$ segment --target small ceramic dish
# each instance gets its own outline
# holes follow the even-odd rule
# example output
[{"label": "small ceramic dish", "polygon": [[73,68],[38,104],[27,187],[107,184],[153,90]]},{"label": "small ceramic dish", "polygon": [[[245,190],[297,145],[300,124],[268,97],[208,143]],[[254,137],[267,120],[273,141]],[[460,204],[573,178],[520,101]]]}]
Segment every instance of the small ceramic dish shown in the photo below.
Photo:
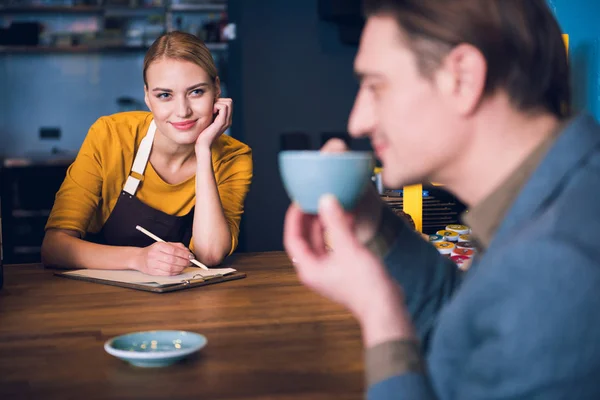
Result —
[{"label": "small ceramic dish", "polygon": [[162,331],[155,331],[137,332],[124,335],[113,338],[107,341],[104,346],[106,352],[133,365],[141,367],[162,367],[167,366],[179,361],[193,353],[198,351],[206,345],[207,341],[205,336],[193,332],[164,330]]}]

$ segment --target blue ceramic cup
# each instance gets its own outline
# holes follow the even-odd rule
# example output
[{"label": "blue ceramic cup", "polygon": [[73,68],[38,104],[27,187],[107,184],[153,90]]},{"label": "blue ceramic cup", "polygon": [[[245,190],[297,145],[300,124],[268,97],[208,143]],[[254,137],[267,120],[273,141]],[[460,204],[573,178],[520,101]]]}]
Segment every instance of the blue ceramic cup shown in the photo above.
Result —
[{"label": "blue ceramic cup", "polygon": [[315,151],[281,151],[279,155],[279,169],[286,192],[292,201],[297,203],[305,213],[317,214],[319,199],[326,194],[333,194],[346,210],[353,209],[370,182],[374,166],[372,152],[358,152],[354,151],[334,153]]}]

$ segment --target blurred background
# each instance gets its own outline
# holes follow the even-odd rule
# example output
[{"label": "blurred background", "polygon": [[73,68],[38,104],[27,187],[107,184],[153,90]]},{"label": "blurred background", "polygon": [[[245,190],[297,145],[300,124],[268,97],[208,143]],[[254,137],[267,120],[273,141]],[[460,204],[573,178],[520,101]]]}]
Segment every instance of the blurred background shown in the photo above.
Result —
[{"label": "blurred background", "polygon": [[[282,250],[282,228],[284,212],[289,203],[278,175],[277,154],[280,150],[317,148],[329,138],[340,137],[347,140],[346,123],[357,89],[352,67],[362,24],[358,0],[0,0],[0,156],[2,160],[0,193],[4,263],[38,261],[43,228],[53,201],[54,195],[90,126],[98,117],[122,111],[144,109],[142,66],[145,50],[163,31],[182,30],[202,37],[211,50],[220,71],[224,95],[234,99],[234,124],[228,133],[251,146],[254,154],[255,177],[247,200],[240,241],[240,251]],[[575,109],[600,117],[599,23],[600,2],[596,0],[547,0],[565,33],[569,34]],[[354,149],[369,149],[369,144],[363,141],[349,141]],[[443,202],[453,207],[455,200],[443,198]]]}]

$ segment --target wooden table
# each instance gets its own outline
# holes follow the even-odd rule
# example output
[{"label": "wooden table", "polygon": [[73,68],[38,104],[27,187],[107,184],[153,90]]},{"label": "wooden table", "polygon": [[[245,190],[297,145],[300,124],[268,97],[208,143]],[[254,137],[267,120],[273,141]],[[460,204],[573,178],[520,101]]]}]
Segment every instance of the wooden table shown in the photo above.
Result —
[{"label": "wooden table", "polygon": [[[282,252],[241,255],[233,260],[233,267],[248,274],[246,279],[164,294],[157,294],[61,278],[37,265],[5,266],[5,282],[0,294],[0,399],[195,399],[361,399],[364,391],[361,337],[358,326],[347,312],[303,287],[298,281],[286,256]],[[177,329],[203,333],[208,339],[208,345],[198,354],[183,362],[167,368],[146,369],[132,366],[107,354],[103,348],[104,342],[112,337],[130,332],[157,329]]]}]

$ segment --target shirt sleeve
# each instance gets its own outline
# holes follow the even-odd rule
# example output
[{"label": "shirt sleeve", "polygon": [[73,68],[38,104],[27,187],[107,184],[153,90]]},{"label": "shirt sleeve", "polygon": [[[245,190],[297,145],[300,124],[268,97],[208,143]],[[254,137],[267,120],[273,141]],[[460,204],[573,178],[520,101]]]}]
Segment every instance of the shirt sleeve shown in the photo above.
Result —
[{"label": "shirt sleeve", "polygon": [[75,160],[68,169],[64,180],[56,195],[53,207],[46,225],[46,229],[61,229],[77,231],[83,239],[87,231],[90,221],[97,211],[100,201],[103,181],[102,166],[102,155],[99,138],[102,133],[107,129],[102,120],[98,120],[90,129]]},{"label": "shirt sleeve", "polygon": [[365,355],[365,364],[366,380],[367,386],[371,386],[388,379],[396,375],[402,375],[406,373],[410,373],[425,374],[425,364],[421,356],[418,341],[414,340],[394,340],[379,344],[366,350]]},{"label": "shirt sleeve", "polygon": [[[462,331],[445,332],[446,335],[467,335],[474,339],[462,355],[456,371],[441,370],[454,367],[443,363],[445,355],[429,354],[429,375],[412,372],[399,373],[368,386],[369,400],[454,398],[463,400],[490,399],[524,400],[595,399],[600,398],[600,384],[596,378],[600,365],[600,347],[597,343],[600,335],[600,319],[593,317],[594,311],[600,308],[600,297],[597,293],[599,279],[597,251],[577,243],[554,239],[537,239],[535,243],[523,241],[511,246],[510,251],[497,252],[485,265],[477,266],[477,276],[461,289],[461,313],[469,319],[459,325]],[[432,384],[436,372],[451,376],[439,385]],[[451,380],[451,388],[446,384]]]},{"label": "shirt sleeve", "polygon": [[385,206],[377,233],[367,246],[374,254],[383,259],[389,273],[403,287],[407,305],[421,341],[389,341],[367,349],[365,353],[365,367],[367,387],[367,399],[372,400],[413,399],[427,400],[436,398],[430,383],[423,354],[428,350],[428,339],[433,329],[437,316],[452,294],[459,287],[461,274],[452,261],[440,255],[438,251],[413,230],[397,215],[389,208]]},{"label": "shirt sleeve", "polygon": [[418,400],[435,400],[437,399],[430,385],[426,375],[415,373],[406,373],[402,375],[397,375],[369,387],[366,396],[368,400],[401,400],[405,399]]},{"label": "shirt sleeve", "polygon": [[462,273],[450,259],[441,255],[429,242],[425,240],[388,207],[384,207],[381,222],[376,235],[367,245],[370,250],[384,261],[387,271],[402,287],[405,295],[406,303],[419,337],[422,351],[426,354],[434,322],[440,310],[460,285],[462,278]]}]

